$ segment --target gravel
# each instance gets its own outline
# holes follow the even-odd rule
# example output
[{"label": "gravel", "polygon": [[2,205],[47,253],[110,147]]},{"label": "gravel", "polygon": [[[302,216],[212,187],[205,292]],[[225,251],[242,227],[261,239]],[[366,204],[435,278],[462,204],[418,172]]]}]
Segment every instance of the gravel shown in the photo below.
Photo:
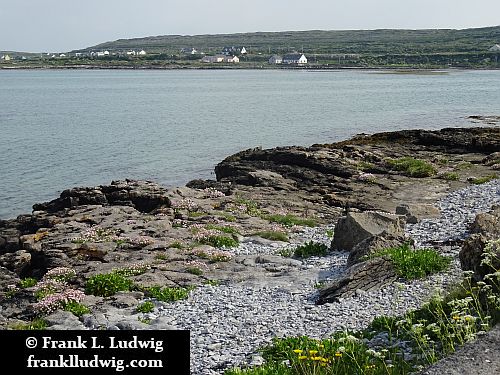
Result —
[{"label": "gravel", "polygon": [[[161,304],[149,318],[161,317],[163,324],[191,330],[191,373],[201,375],[222,374],[225,369],[244,364],[256,365],[261,364],[263,360],[258,353],[258,348],[271,342],[273,337],[305,335],[318,338],[325,337],[337,330],[361,329],[367,326],[374,317],[382,315],[399,315],[410,309],[419,307],[434,293],[452,283],[462,275],[456,258],[449,271],[421,280],[395,283],[375,292],[360,292],[352,298],[346,298],[337,303],[316,306],[313,301],[317,291],[315,285],[318,281],[330,279],[341,274],[346,268],[347,253],[337,252],[326,257],[305,259],[302,265],[291,272],[295,281],[277,285],[275,276],[271,285],[241,282],[235,284],[215,286],[203,286],[193,291],[188,299],[171,304]],[[407,228],[407,233],[415,239],[418,246],[442,245],[444,252],[456,255],[461,248],[451,243],[466,236],[468,226],[478,212],[488,211],[493,204],[500,204],[500,180],[454,192],[437,202],[443,216],[436,219],[426,219]],[[247,241],[234,250],[235,255],[268,254],[277,254],[291,247],[288,243],[258,243]],[[298,243],[313,240],[329,244],[330,240],[325,233],[329,227],[305,228],[294,236],[291,242]],[[315,271],[315,277],[311,277],[311,270]]]}]

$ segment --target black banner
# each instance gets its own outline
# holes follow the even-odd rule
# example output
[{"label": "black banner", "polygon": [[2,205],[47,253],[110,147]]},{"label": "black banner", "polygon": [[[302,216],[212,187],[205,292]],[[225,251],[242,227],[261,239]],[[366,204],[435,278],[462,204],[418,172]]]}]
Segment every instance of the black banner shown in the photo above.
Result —
[{"label": "black banner", "polygon": [[189,331],[37,331],[16,331],[0,330],[0,341],[2,348],[2,358],[9,362],[9,367],[14,368],[28,374],[47,374],[51,373],[68,374],[107,374],[143,374],[190,375],[190,358]]}]

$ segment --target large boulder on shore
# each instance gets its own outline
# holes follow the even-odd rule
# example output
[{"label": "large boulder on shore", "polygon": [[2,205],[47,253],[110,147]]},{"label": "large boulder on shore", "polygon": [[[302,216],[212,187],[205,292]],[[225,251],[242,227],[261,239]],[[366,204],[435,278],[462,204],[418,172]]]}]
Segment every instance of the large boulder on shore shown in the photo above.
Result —
[{"label": "large boulder on shore", "polygon": [[350,297],[361,291],[365,292],[375,290],[398,279],[398,276],[392,262],[386,257],[377,257],[355,265],[349,268],[345,275],[328,284],[319,290],[319,297],[316,303],[321,304],[336,302],[341,298]]},{"label": "large boulder on shore", "polygon": [[487,213],[482,213],[478,214],[473,222],[470,227],[470,232],[476,234],[481,234],[491,239],[500,238],[500,206],[494,206],[491,212]]},{"label": "large boulder on shore", "polygon": [[358,244],[364,240],[380,234],[384,232],[388,235],[399,237],[404,235],[405,219],[400,216],[381,212],[369,211],[363,212],[350,212],[345,216],[340,218],[337,223],[334,230],[334,236],[331,247],[335,250],[345,250],[350,251]]},{"label": "large boulder on shore", "polygon": [[[471,226],[470,230],[472,234],[463,244],[459,256],[462,269],[474,272],[474,278],[476,281],[485,280],[485,276],[500,269],[500,245],[497,243],[500,238],[500,207],[496,206],[490,213],[481,213],[476,216],[475,220]],[[492,264],[488,265],[482,263],[485,256],[485,251],[489,243],[489,251],[494,253],[490,260]]]}]

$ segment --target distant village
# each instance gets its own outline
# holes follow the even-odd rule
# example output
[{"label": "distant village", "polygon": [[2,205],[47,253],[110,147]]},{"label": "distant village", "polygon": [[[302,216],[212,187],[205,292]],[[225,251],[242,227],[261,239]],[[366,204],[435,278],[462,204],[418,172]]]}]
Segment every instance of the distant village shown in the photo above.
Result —
[{"label": "distant village", "polygon": [[[248,54],[247,49],[243,46],[231,46],[229,47],[224,47],[218,54],[210,55],[200,52],[195,47],[183,48],[180,51],[180,55],[201,56],[200,61],[203,63],[215,64],[213,63],[239,63],[241,58]],[[68,53],[45,53],[37,56],[37,57],[53,59],[74,58],[94,58],[131,57],[143,57],[149,55],[146,51],[142,49],[140,50],[114,51],[103,50],[101,51],[91,51]],[[300,66],[307,65],[308,61],[307,57],[302,53],[295,52],[283,55],[273,55],[269,58],[268,63],[275,65],[283,64],[288,65],[296,65]],[[29,57],[23,56],[19,56],[13,57],[8,54],[0,56],[0,60],[9,61],[16,59],[25,60]]]},{"label": "distant village", "polygon": [[[305,54],[295,51],[281,55],[269,53],[268,58],[262,52],[258,52],[251,53],[247,47],[243,46],[227,46],[215,53],[208,54],[193,47],[180,48],[178,53],[172,55],[156,51],[152,52],[148,52],[144,49],[134,50],[136,49],[111,51],[107,50],[84,50],[75,52],[61,53],[48,53],[23,55],[18,53],[13,54],[7,53],[0,54],[0,62],[11,62],[28,60],[63,59],[122,59],[145,58],[153,60],[161,56],[165,56],[180,60],[198,61],[203,64],[237,64],[241,61],[250,61],[257,56],[260,61],[267,61],[268,65],[299,66],[305,66],[309,64],[308,59]],[[340,63],[340,58],[349,59],[358,59],[362,55],[356,54],[332,54],[329,58],[338,58]],[[495,44],[488,49],[488,52],[500,53],[500,44]],[[318,56],[313,54],[314,59]]]}]

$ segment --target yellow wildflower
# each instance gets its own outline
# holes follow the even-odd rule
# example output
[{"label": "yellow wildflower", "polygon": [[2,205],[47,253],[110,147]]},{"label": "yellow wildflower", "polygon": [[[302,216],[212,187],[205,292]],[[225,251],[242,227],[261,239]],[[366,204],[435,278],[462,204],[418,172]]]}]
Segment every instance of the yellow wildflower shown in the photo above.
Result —
[{"label": "yellow wildflower", "polygon": [[312,355],[314,355],[318,353],[318,350],[309,350],[309,354]]},{"label": "yellow wildflower", "polygon": [[304,360],[308,358],[307,356],[301,355],[297,357],[299,358],[298,359],[300,360]]},{"label": "yellow wildflower", "polygon": [[300,354],[304,351],[301,349],[294,349],[293,352],[297,354]]},{"label": "yellow wildflower", "polygon": [[337,357],[342,357],[342,353],[338,352],[336,352],[335,355]]}]

